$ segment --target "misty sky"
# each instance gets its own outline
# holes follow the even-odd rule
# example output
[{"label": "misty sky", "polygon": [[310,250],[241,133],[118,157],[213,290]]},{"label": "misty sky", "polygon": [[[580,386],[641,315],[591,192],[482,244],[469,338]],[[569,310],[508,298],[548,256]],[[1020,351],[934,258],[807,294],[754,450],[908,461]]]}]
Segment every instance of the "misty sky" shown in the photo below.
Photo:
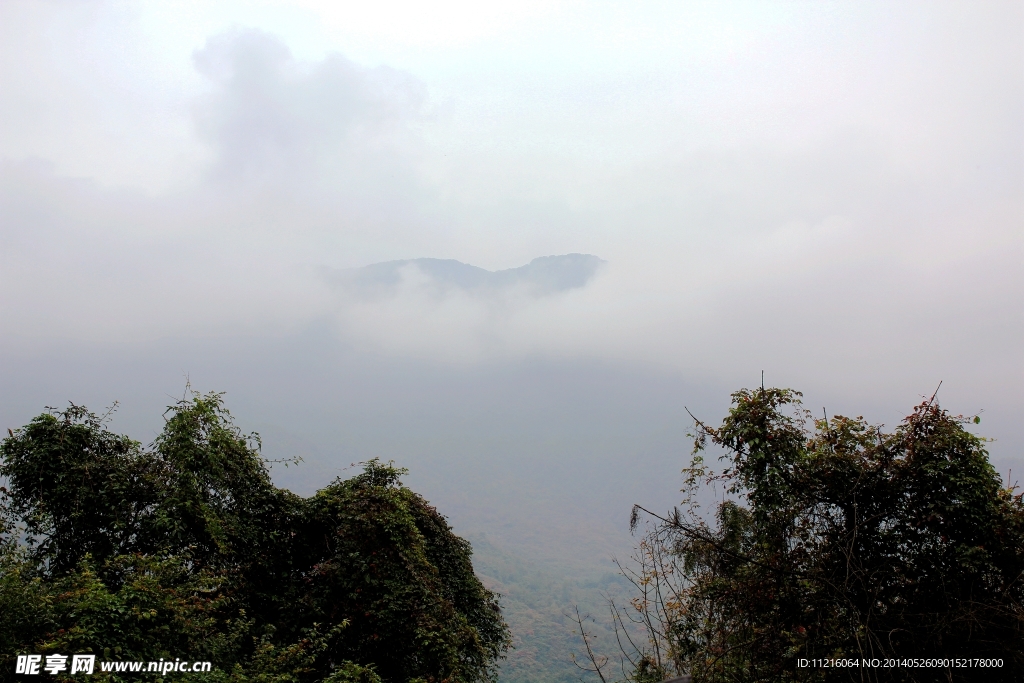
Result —
[{"label": "misty sky", "polygon": [[[48,404],[121,402],[124,428],[153,429],[170,394],[181,394],[186,374],[197,389],[228,391],[228,404],[279,446],[304,451],[314,474],[374,453],[410,464],[432,497],[467,519],[488,500],[511,508],[552,482],[576,482],[575,506],[603,476],[623,483],[622,505],[645,494],[637,463],[660,467],[656,496],[670,504],[685,451],[683,404],[721,414],[732,390],[761,381],[803,389],[813,410],[861,413],[891,425],[942,380],[941,400],[951,411],[981,414],[1000,471],[1023,470],[1020,389],[1024,374],[1024,10],[1019,2],[909,3],[545,2],[26,2],[0,2],[0,367],[2,427],[21,425]],[[523,266],[538,256],[589,253],[607,261],[586,286],[543,297],[522,287],[482,292],[424,286],[430,275],[409,267],[389,294],[363,299],[333,284],[332,273],[384,261],[432,257],[498,270]],[[511,483],[472,496],[459,488],[457,472]],[[607,469],[582,472],[578,464],[599,450]],[[532,457],[551,468],[529,478]]]}]

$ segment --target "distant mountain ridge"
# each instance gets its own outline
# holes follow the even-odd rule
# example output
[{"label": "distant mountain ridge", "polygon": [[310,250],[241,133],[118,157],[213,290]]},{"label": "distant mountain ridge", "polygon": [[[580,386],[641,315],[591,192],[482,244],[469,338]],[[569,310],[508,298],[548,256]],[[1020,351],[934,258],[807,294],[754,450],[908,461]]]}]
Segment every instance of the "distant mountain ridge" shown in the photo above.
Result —
[{"label": "distant mountain ridge", "polygon": [[590,254],[570,253],[570,254],[537,257],[524,266],[496,271],[491,271],[452,259],[422,258],[382,262],[359,268],[331,271],[328,279],[336,286],[361,294],[380,294],[398,287],[411,266],[420,272],[430,285],[444,289],[454,289],[483,293],[520,287],[524,287],[535,295],[547,295],[583,287],[589,282],[606,261]]}]

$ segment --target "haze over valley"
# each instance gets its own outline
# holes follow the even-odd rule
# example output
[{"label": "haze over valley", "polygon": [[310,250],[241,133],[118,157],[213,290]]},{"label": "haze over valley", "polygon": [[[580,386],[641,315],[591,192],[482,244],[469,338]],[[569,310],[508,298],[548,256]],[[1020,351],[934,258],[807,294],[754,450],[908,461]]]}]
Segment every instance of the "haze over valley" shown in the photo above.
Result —
[{"label": "haze over valley", "polygon": [[507,597],[517,647],[503,673],[506,681],[571,680],[572,626],[562,617],[574,603],[599,610],[603,595],[625,591],[611,558],[627,559],[636,540],[628,530],[632,503],[663,511],[678,503],[695,415],[717,424],[736,389],[765,384],[800,389],[813,413],[861,415],[892,427],[942,381],[939,399],[952,413],[977,414],[998,472],[1024,472],[1020,385],[1024,375],[1024,17],[1019,3],[518,3],[417,5],[298,2],[125,3],[91,0],[77,4],[5,2],[0,13],[0,429],[17,428],[48,407],[76,403],[100,412],[117,401],[111,428],[147,443],[162,429],[161,413],[186,390],[220,391],[243,430],[260,432],[267,459],[303,458],[299,466],[273,468],[274,481],[306,496],[374,456],[409,469],[403,481],[430,501],[476,549],[478,574]]}]

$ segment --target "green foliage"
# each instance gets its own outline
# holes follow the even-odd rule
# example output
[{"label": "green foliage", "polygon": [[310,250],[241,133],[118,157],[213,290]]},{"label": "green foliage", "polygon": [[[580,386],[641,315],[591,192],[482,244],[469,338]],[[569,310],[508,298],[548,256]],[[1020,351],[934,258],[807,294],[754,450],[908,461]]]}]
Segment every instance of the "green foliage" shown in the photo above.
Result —
[{"label": "green foliage", "polygon": [[[274,486],[259,451],[258,436],[240,434],[217,394],[194,395],[169,409],[164,430],[149,448],[106,430],[103,421],[80,406],[43,414],[2,442],[0,473],[5,479],[0,557],[0,680],[12,679],[14,653],[96,653],[98,660],[147,661],[178,657],[212,661],[218,670],[204,677],[235,682],[298,683],[326,680],[338,683],[461,682],[492,680],[510,639],[494,594],[483,587],[472,570],[470,544],[454,535],[442,515],[399,482],[402,470],[373,460],[354,479],[336,481],[307,500]],[[155,675],[131,673],[132,681]],[[97,673],[118,681],[120,674]]]},{"label": "green foliage", "polygon": [[102,557],[131,552],[138,543],[136,519],[156,500],[155,463],[144,456],[140,444],[126,437],[113,434],[103,429],[100,419],[83,407],[72,405],[67,411],[43,413],[2,443],[3,474],[9,481],[10,492],[3,499],[10,516],[21,521],[30,546],[35,547],[34,558],[50,572],[62,573],[74,569],[86,554]]},{"label": "green foliage", "polygon": [[[690,509],[657,519],[644,541],[633,577],[639,594],[627,616],[647,623],[650,638],[633,657],[634,680],[642,680],[642,658],[670,672],[693,672],[695,681],[896,680],[1019,680],[1024,673],[1024,508],[1021,496],[1004,487],[988,460],[983,440],[964,429],[969,419],[949,414],[932,401],[920,405],[889,434],[859,418],[814,419],[800,408],[800,393],[781,388],[737,391],[729,414],[718,429],[698,422],[693,460],[686,472]],[[999,669],[796,669],[797,658],[1001,658],[1005,664]],[[731,496],[716,506],[713,525],[702,518],[692,500],[698,486],[719,482]],[[725,467],[717,471],[704,464],[703,455],[711,444],[724,450]]]},{"label": "green foliage", "polygon": [[420,497],[397,484],[402,471],[372,460],[363,473],[347,481],[337,481],[309,499],[302,521],[301,536],[308,540],[297,553],[301,563],[312,568],[305,577],[302,594],[295,597],[298,611],[315,619],[328,620],[335,611],[350,615],[351,623],[329,650],[339,657],[350,651],[362,652],[385,680],[403,680],[411,674],[445,680],[487,676],[493,663],[506,647],[506,629],[493,596],[476,580],[470,560],[471,548],[467,542],[453,535],[444,519]]}]

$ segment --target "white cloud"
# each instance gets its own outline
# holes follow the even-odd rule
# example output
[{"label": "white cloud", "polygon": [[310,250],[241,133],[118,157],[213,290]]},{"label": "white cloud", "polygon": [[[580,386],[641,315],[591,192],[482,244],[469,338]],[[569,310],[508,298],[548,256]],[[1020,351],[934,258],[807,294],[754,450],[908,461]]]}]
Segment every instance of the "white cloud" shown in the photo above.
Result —
[{"label": "white cloud", "polygon": [[421,108],[425,94],[422,84],[407,74],[386,67],[364,68],[337,54],[311,65],[295,61],[287,46],[274,37],[258,31],[237,31],[213,38],[195,56],[196,68],[216,86],[197,109],[200,134],[216,152],[213,179],[240,182],[263,191],[280,192],[285,188],[308,195],[359,195],[389,193],[389,187],[402,184],[395,174],[412,175],[404,157],[415,142],[405,130]]},{"label": "white cloud", "polygon": [[[56,336],[112,341],[234,332],[279,335],[328,318],[344,340],[397,354],[462,362],[543,354],[639,360],[706,374],[731,373],[739,361],[843,378],[843,361],[859,376],[885,378],[899,366],[924,375],[969,353],[948,309],[919,293],[930,291],[1002,321],[982,324],[991,340],[979,377],[1014,361],[1011,341],[1020,335],[1022,187],[1022,70],[1013,9],[964,12],[952,7],[843,5],[798,9],[788,5],[642,6],[630,10],[599,4],[518,7],[366,10],[314,4],[189,5],[175,19],[165,5],[89,4],[68,15],[46,5],[5,5],[1,100],[4,109],[0,323],[5,336],[31,340]],[[341,303],[317,273],[395,259],[446,257],[494,270],[522,265],[539,255],[588,252],[610,261],[607,272],[583,289],[543,300],[514,296],[500,302],[461,292],[437,299],[410,285],[386,301]],[[403,67],[363,64],[337,50],[339,40]],[[932,352],[916,355],[907,349],[926,338]]]}]

